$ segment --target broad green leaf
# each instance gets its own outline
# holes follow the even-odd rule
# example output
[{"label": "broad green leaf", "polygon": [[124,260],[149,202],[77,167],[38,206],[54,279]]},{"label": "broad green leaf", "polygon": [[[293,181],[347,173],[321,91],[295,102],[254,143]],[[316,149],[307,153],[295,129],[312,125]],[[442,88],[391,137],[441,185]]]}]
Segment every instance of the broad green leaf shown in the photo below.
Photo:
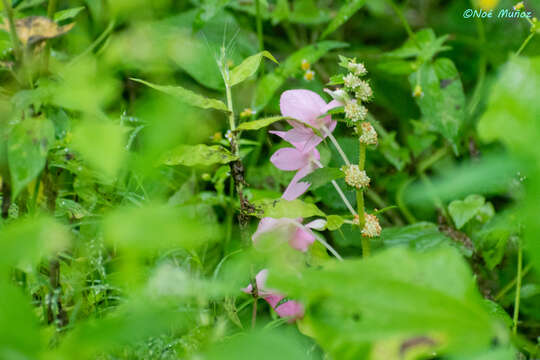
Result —
[{"label": "broad green leaf", "polygon": [[477,214],[485,204],[485,199],[483,196],[474,194],[468,196],[463,200],[455,200],[451,202],[448,206],[448,210],[457,228],[457,229],[461,229],[467,222],[477,215]]},{"label": "broad green leaf", "polygon": [[327,217],[327,223],[326,228],[331,231],[337,230],[338,229],[344,224],[344,220],[341,216],[335,215],[330,215],[328,216]]},{"label": "broad green leaf", "polygon": [[380,151],[390,164],[392,164],[397,170],[401,171],[410,161],[410,155],[408,149],[399,145],[395,139],[396,135],[396,132],[389,132],[391,133],[381,134],[381,138],[379,142],[379,149]]},{"label": "broad green leaf", "polygon": [[230,75],[229,85],[232,86],[242,82],[254,74],[257,70],[263,57],[265,57],[277,63],[279,62],[267,51],[262,51],[245,59],[242,63],[235,67],[231,70]]},{"label": "broad green leaf", "polygon": [[73,132],[73,146],[81,155],[84,160],[94,169],[100,172],[100,180],[107,182],[111,181],[117,174],[124,160],[127,153],[125,147],[126,139],[125,130],[122,126],[106,121],[85,120],[82,124],[78,125]]},{"label": "broad green leaf", "polygon": [[320,24],[325,22],[329,20],[329,16],[327,12],[319,7],[315,1],[316,0],[297,0],[293,2],[293,11],[289,15],[289,19],[292,23],[307,24]]},{"label": "broad green leaf", "polygon": [[297,218],[299,217],[306,218],[314,216],[326,216],[315,204],[303,202],[304,201],[298,199],[290,201],[279,199],[274,200],[270,199],[266,199],[264,200],[254,201],[253,204],[257,209],[258,213],[252,214],[261,217],[284,218]]},{"label": "broad green leaf", "polygon": [[277,0],[276,4],[273,11],[272,12],[272,24],[275,25],[279,23],[284,20],[288,20],[288,19],[290,15],[290,11],[289,7],[288,0]]},{"label": "broad green leaf", "polygon": [[70,238],[69,230],[52,218],[44,217],[40,217],[32,218],[31,217],[18,219],[2,228],[0,232],[0,251],[2,255],[0,258],[0,270],[7,266],[32,266],[38,263],[41,259],[52,255],[67,246]]},{"label": "broad green leaf", "polygon": [[390,52],[385,55],[389,57],[405,59],[406,58],[417,57],[420,63],[429,62],[437,53],[451,49],[449,47],[443,45],[448,37],[447,35],[437,38],[434,32],[431,28],[418,31],[415,35],[415,39],[408,39],[403,46],[396,50]]},{"label": "broad green leaf", "polygon": [[431,129],[441,134],[447,139],[454,144],[457,144],[460,131],[465,121],[465,98],[461,81],[458,73],[452,61],[446,58],[440,58],[432,64],[427,63],[421,66],[419,70],[409,76],[409,81],[413,90],[419,84],[424,95],[416,97],[416,101],[423,115],[422,120],[428,124]]},{"label": "broad green leaf", "polygon": [[63,10],[59,11],[54,14],[54,20],[55,22],[59,22],[76,17],[81,11],[85,10],[85,7],[80,6],[82,7],[76,7]]},{"label": "broad green leaf", "polygon": [[350,0],[345,3],[345,5],[341,6],[338,12],[329,24],[320,37],[323,39],[325,38],[336,30],[342,25],[350,19],[366,2],[366,0]]},{"label": "broad green leaf", "polygon": [[377,254],[367,259],[350,260],[328,263],[322,268],[308,268],[294,275],[284,268],[274,271],[270,268],[268,286],[287,293],[290,297],[300,299],[306,307],[306,322],[311,331],[310,336],[314,337],[321,346],[332,355],[339,352],[342,347],[350,346],[351,352],[338,358],[345,360],[358,358],[354,353],[354,349],[361,344],[383,341],[394,341],[399,344],[394,350],[389,346],[386,358],[402,358],[413,349],[403,346],[422,336],[424,345],[439,355],[456,353],[465,354],[490,347],[491,342],[498,336],[504,339],[504,330],[487,312],[469,267],[458,252],[448,247],[421,253],[398,247]]},{"label": "broad green leaf", "polygon": [[216,99],[208,98],[193,92],[180,86],[170,86],[153,84],[140,79],[131,78],[131,80],[141,83],[154,89],[172,96],[185,103],[193,106],[205,109],[214,109],[224,111],[228,111],[227,106],[221,101]]},{"label": "broad green leaf", "polygon": [[422,251],[445,244],[448,245],[452,243],[451,239],[439,231],[435,224],[427,222],[419,222],[417,223],[402,227],[387,227],[383,228],[381,235],[385,247],[404,246],[415,250]]},{"label": "broad green leaf", "polygon": [[286,117],[280,116],[274,116],[276,117],[271,117],[242,123],[238,125],[237,130],[257,130],[268,126],[278,121],[280,121],[286,119]]},{"label": "broad green leaf", "polygon": [[314,190],[320,187],[325,185],[333,180],[339,179],[344,177],[344,172],[338,168],[322,167],[324,168],[319,168],[310,173],[300,180],[301,181],[310,183],[310,189]]},{"label": "broad green leaf", "polygon": [[274,72],[264,75],[258,82],[255,90],[254,101],[254,106],[256,110],[260,110],[264,108],[270,101],[285,81],[285,77],[281,75]]},{"label": "broad green leaf", "polygon": [[5,359],[23,359],[40,358],[39,353],[41,349],[39,326],[39,322],[37,318],[34,314],[35,307],[31,305],[29,296],[24,296],[20,288],[2,278],[0,282],[0,323],[0,358]]},{"label": "broad green leaf", "polygon": [[234,156],[226,149],[219,145],[214,145],[210,146],[203,144],[199,144],[197,145],[181,145],[166,153],[162,158],[161,162],[167,165],[201,166],[208,166],[216,164],[225,164],[238,159]]},{"label": "broad green leaf", "polygon": [[8,158],[14,197],[30,182],[35,179],[45,166],[48,151],[54,140],[54,126],[48,118],[41,116],[39,117],[30,117],[23,120],[14,126],[9,136],[8,143]]}]

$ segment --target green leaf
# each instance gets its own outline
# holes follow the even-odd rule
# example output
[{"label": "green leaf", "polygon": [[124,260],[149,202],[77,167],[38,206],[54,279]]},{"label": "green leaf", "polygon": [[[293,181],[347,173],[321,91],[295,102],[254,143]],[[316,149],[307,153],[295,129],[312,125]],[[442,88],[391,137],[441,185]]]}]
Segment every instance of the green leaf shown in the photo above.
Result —
[{"label": "green leaf", "polygon": [[341,216],[335,215],[330,215],[328,216],[327,217],[327,223],[326,228],[331,231],[337,230],[338,229],[344,224],[344,220]]},{"label": "green leaf", "polygon": [[238,159],[234,156],[226,149],[219,145],[214,145],[210,146],[203,144],[199,144],[197,145],[181,145],[168,152],[162,157],[161,162],[167,165],[201,166],[208,166],[216,164],[225,164]]},{"label": "green leaf", "polygon": [[310,187],[313,190],[325,185],[333,180],[344,177],[344,172],[337,168],[323,167],[324,168],[319,168],[315,170],[311,173],[307,175],[299,181],[307,182],[311,184]]},{"label": "green leaf", "polygon": [[284,61],[282,67],[282,72],[285,77],[293,76],[296,74],[301,72],[301,64],[304,59],[310,63],[313,64],[319,60],[320,58],[333,49],[342,48],[349,46],[347,43],[335,41],[322,41],[315,44],[307,46],[295,52]]},{"label": "green leaf", "polygon": [[465,98],[461,81],[458,73],[452,61],[446,58],[440,58],[433,64],[426,63],[416,72],[409,76],[409,81],[413,90],[417,84],[421,86],[423,96],[416,97],[416,101],[423,115],[422,120],[430,126],[431,130],[435,131],[443,135],[447,139],[454,144],[458,143],[458,138],[461,128],[465,121]]},{"label": "green leaf", "polygon": [[[441,355],[454,353],[465,354],[489,347],[494,337],[505,337],[485,308],[468,265],[457,251],[447,247],[422,253],[399,247],[378,253],[370,258],[329,263],[322,268],[308,268],[294,275],[282,266],[277,272],[270,267],[268,286],[282,291],[292,298],[301,298],[306,308],[306,324],[319,345],[333,356],[346,346],[356,349],[359,344],[370,343],[376,346],[383,342],[391,341],[395,346],[384,346],[385,359],[408,358],[407,354],[415,351],[405,345],[422,337],[423,345]],[[357,359],[352,349],[347,356],[340,356],[339,359]]]},{"label": "green leaf", "polygon": [[403,46],[396,50],[390,52],[385,55],[389,57],[404,59],[406,58],[417,57],[420,63],[429,62],[437,53],[451,49],[447,46],[443,46],[443,43],[447,40],[448,36],[447,35],[437,38],[434,32],[431,28],[427,29],[423,29],[415,33],[415,39],[408,39]]},{"label": "green leaf", "polygon": [[229,85],[232,86],[242,82],[254,74],[257,70],[263,57],[265,57],[277,63],[279,62],[267,51],[262,51],[245,59],[242,63],[237,66],[233,68],[230,74],[230,78]]},{"label": "green leaf", "polygon": [[450,203],[448,207],[449,212],[457,228],[460,229],[470,220],[481,210],[485,203],[485,199],[483,196],[474,194],[468,196],[463,200],[455,200]]},{"label": "green leaf", "polygon": [[336,30],[351,18],[366,2],[366,0],[350,0],[352,1],[347,1],[345,5],[340,8],[337,14],[332,20],[322,34],[321,37],[323,39],[325,38]]},{"label": "green leaf", "polygon": [[237,130],[257,130],[268,126],[278,121],[282,120],[287,119],[287,117],[279,116],[274,116],[276,117],[272,117],[241,123],[237,128]]},{"label": "green leaf", "polygon": [[271,100],[278,89],[282,86],[285,81],[285,77],[280,74],[270,73],[263,76],[258,82],[255,90],[254,101],[254,106],[257,111],[263,109]]},{"label": "green leaf", "polygon": [[419,251],[423,251],[446,244],[448,245],[453,242],[447,236],[440,232],[435,224],[427,222],[420,222],[402,227],[384,227],[381,233],[381,238],[386,247],[403,246]]},{"label": "green leaf", "polygon": [[16,197],[23,188],[34,179],[35,179],[45,166],[48,151],[54,140],[54,126],[50,120],[42,116],[27,118],[15,125],[12,130],[8,140],[8,158],[14,197]]},{"label": "green leaf", "polygon": [[85,10],[85,7],[80,6],[82,7],[77,7],[63,10],[59,11],[54,14],[54,20],[55,22],[59,22],[76,17],[81,11]]},{"label": "green leaf", "polygon": [[193,92],[180,86],[170,86],[153,84],[143,80],[134,78],[131,78],[131,80],[141,83],[154,89],[172,96],[185,103],[193,106],[205,109],[214,109],[228,112],[227,106],[221,101],[216,99],[208,98]]},{"label": "green leaf", "polygon": [[290,201],[283,199],[271,200],[273,199],[264,199],[262,200],[254,201],[253,205],[260,211],[254,215],[261,217],[284,218],[297,218],[299,217],[306,218],[314,216],[326,216],[315,204],[303,202],[304,201],[298,199]]}]

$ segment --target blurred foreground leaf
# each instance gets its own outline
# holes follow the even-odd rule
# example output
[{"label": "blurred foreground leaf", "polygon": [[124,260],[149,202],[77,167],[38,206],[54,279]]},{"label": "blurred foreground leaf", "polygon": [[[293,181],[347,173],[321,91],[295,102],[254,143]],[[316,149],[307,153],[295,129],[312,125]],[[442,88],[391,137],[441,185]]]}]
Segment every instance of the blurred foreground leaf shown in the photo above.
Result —
[{"label": "blurred foreground leaf", "polygon": [[203,144],[199,144],[197,145],[181,145],[163,155],[162,162],[167,165],[201,166],[208,166],[216,164],[226,164],[237,159],[238,158],[234,156],[226,149],[219,145],[214,145],[210,146]]}]

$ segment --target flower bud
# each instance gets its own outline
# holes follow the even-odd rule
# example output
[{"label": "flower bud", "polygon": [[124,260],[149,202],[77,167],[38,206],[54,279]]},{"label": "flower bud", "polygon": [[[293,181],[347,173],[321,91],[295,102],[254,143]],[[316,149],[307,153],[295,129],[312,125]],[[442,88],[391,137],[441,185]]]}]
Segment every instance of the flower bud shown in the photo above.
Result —
[{"label": "flower bud", "polygon": [[333,99],[342,103],[347,103],[345,102],[349,101],[349,96],[346,91],[340,88],[337,89],[333,91],[328,89],[324,89],[324,91],[330,95]]},{"label": "flower bud", "polygon": [[358,87],[356,88],[355,95],[358,100],[364,101],[368,101],[373,96],[373,92],[371,87],[368,82],[364,81],[361,80]]},{"label": "flower bud", "polygon": [[304,75],[304,79],[307,81],[310,81],[314,79],[315,75],[314,71],[310,70],[307,70]]},{"label": "flower bud", "polygon": [[353,60],[351,60],[347,65],[347,69],[354,74],[358,76],[362,76],[368,73],[365,67],[362,63],[357,63]]},{"label": "flower bud", "polygon": [[376,131],[372,125],[372,124],[366,121],[360,124],[362,132],[359,138],[360,143],[367,145],[373,145],[377,144],[378,140],[378,136]]},{"label": "flower bud", "polygon": [[361,232],[363,237],[376,237],[380,236],[381,230],[382,230],[377,217],[375,215],[367,214],[366,212],[365,217],[365,222],[363,230]]},{"label": "flower bud", "polygon": [[413,97],[420,98],[421,98],[425,95],[424,94],[422,90],[422,87],[418,84],[417,84],[414,89],[413,92]]},{"label": "flower bud", "polygon": [[347,75],[343,77],[344,84],[346,89],[350,90],[354,90],[359,86],[361,81],[357,76],[352,73],[348,73]]},{"label": "flower bud", "polygon": [[301,69],[305,71],[309,70],[310,69],[310,65],[312,65],[305,59],[303,59],[301,65]]},{"label": "flower bud", "polygon": [[352,101],[348,101],[345,105],[344,109],[345,113],[345,116],[353,122],[355,122],[359,120],[363,120],[366,118],[368,109],[362,105],[360,105],[354,100]]},{"label": "flower bud", "polygon": [[360,189],[364,188],[368,186],[370,182],[370,178],[369,178],[364,170],[360,170],[358,165],[350,165],[342,167],[342,171],[344,172],[345,176],[345,182],[349,185],[355,188]]}]

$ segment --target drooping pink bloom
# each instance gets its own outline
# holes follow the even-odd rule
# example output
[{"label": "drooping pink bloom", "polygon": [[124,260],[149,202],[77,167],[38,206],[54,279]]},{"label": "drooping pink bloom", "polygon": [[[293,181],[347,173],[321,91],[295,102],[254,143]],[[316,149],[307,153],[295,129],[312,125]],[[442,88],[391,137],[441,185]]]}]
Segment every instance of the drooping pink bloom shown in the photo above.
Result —
[{"label": "drooping pink bloom", "polygon": [[[307,152],[319,144],[327,134],[323,129],[324,125],[330,132],[334,130],[337,122],[332,120],[330,115],[320,117],[330,110],[343,104],[338,101],[333,100],[327,104],[323,98],[313,91],[302,89],[283,91],[280,100],[280,107],[282,115],[295,119],[296,121],[287,120],[294,127],[288,131],[271,131],[270,133],[277,135],[293,145],[297,149]],[[313,130],[309,127],[303,126],[302,123],[307,124],[314,128],[318,129],[323,138],[315,134]]]},{"label": "drooping pink bloom", "polygon": [[[303,222],[301,218],[294,220],[286,218],[274,218],[267,217],[262,218],[255,233],[253,234],[252,239],[255,244],[261,237],[274,233],[278,237],[288,242],[291,247],[295,249],[303,252],[307,251],[308,247],[315,241],[314,235],[309,231],[295,224]],[[313,229],[320,229],[324,228],[326,222],[320,218],[305,225],[306,228]]]},{"label": "drooping pink bloom", "polygon": [[[298,302],[293,300],[289,300],[283,295],[276,291],[265,288],[266,281],[268,274],[268,269],[263,269],[256,275],[257,295],[265,300],[276,312],[280,317],[287,318],[292,322],[303,317],[304,315],[304,307]],[[253,294],[254,290],[252,285],[250,283],[247,287],[242,289],[242,291],[249,294]]]},{"label": "drooping pink bloom", "polygon": [[316,166],[313,162],[314,158],[317,162],[320,158],[319,152],[314,147],[307,151],[303,151],[296,148],[284,148],[280,149],[273,154],[270,160],[278,169],[289,171],[298,170],[281,197],[290,201],[297,198],[307,191],[310,185],[310,183],[298,181],[315,170]]}]

